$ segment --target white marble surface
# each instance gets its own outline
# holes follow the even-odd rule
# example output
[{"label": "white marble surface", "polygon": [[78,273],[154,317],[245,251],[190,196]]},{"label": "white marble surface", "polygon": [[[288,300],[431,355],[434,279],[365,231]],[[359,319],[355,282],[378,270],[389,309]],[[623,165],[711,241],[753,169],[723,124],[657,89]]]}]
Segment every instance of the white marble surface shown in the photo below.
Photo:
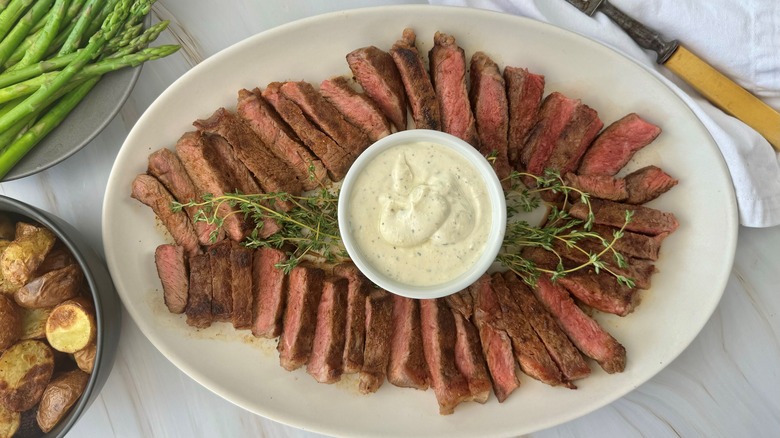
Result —
[{"label": "white marble surface", "polygon": [[[777,257],[780,246],[780,227],[765,229],[740,229],[735,265],[721,303],[701,333],[681,356],[648,382],[617,401],[582,418],[533,434],[538,437],[731,436],[780,436],[780,262]],[[170,31],[162,35],[159,42],[181,42],[187,48],[172,57],[146,65],[135,89],[117,118],[89,146],[56,167],[24,179],[0,184],[0,193],[53,212],[80,229],[95,249],[102,251],[100,230],[103,193],[112,164],[123,140],[142,112],[169,84],[201,60],[246,37],[292,20],[331,11],[375,5],[413,3],[408,1],[356,0],[342,1],[228,0],[224,2],[159,0],[153,11],[158,18],[172,20]],[[119,351],[112,374],[99,397],[68,436],[73,437],[228,437],[260,436],[275,437],[310,437],[317,436],[246,412],[205,389],[178,370],[149,343],[126,313]]]}]

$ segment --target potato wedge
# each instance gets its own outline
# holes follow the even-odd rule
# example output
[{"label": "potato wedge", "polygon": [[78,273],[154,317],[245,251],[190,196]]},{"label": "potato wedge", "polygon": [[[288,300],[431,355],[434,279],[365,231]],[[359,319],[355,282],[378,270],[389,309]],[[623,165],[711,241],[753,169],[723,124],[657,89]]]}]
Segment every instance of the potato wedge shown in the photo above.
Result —
[{"label": "potato wedge", "polygon": [[15,223],[15,227],[14,240],[19,238],[36,232],[41,226],[26,222],[20,221]]},{"label": "potato wedge", "polygon": [[47,255],[32,277],[34,278],[42,275],[48,272],[62,268],[73,264],[77,264],[77,261],[66,247],[59,240]]},{"label": "potato wedge", "polygon": [[22,332],[22,311],[10,297],[5,295],[0,295],[0,351],[5,350],[11,346],[20,339]]},{"label": "potato wedge", "polygon": [[78,369],[63,373],[52,380],[45,389],[39,404],[36,418],[39,426],[43,432],[49,432],[67,413],[80,397],[84,391],[90,378],[90,375]]},{"label": "potato wedge", "polygon": [[46,308],[55,306],[67,300],[78,296],[84,281],[84,275],[79,265],[72,264],[68,266],[48,272],[30,281],[14,293],[14,298],[19,305],[26,308]]},{"label": "potato wedge", "polygon": [[93,342],[83,349],[73,353],[73,357],[79,369],[89,374],[93,371],[96,354],[96,344],[97,343]]},{"label": "potato wedge", "polygon": [[52,232],[45,228],[37,227],[36,230],[17,238],[8,245],[0,258],[0,271],[5,282],[20,287],[27,283],[32,275],[42,262],[55,243],[56,237]]},{"label": "potato wedge", "polygon": [[95,340],[97,328],[93,304],[84,297],[78,297],[64,302],[56,306],[48,317],[46,325],[46,337],[52,348],[65,353],[74,353],[86,347]]},{"label": "potato wedge", "polygon": [[46,387],[52,376],[54,368],[54,359],[52,349],[43,342],[35,340],[24,340],[15,344],[4,352],[0,358],[0,404],[13,411],[22,412],[35,406],[39,401]]},{"label": "potato wedge", "polygon": [[11,438],[18,430],[20,425],[21,413],[12,411],[0,404],[0,438]]},{"label": "potato wedge", "polygon": [[22,331],[20,339],[43,339],[46,337],[45,332],[46,321],[53,308],[31,309],[21,308],[21,323]]},{"label": "potato wedge", "polygon": [[[17,286],[10,284],[3,279],[2,272],[0,269],[0,293],[9,294],[13,294],[18,288]],[[2,253],[5,251],[6,247],[10,245],[12,241],[8,240],[0,239],[0,260],[2,257]]]}]

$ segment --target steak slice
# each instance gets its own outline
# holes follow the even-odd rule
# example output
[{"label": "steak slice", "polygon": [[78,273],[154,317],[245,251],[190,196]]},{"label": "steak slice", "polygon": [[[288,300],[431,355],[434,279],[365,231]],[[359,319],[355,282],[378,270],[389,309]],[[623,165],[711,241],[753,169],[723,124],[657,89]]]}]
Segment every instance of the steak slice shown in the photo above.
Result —
[{"label": "steak slice", "polygon": [[474,298],[470,287],[457,293],[449,295],[443,298],[452,310],[460,314],[467,319],[471,319],[474,312]]},{"label": "steak slice", "polygon": [[363,365],[365,339],[366,331],[366,300],[368,288],[368,281],[353,263],[341,263],[334,268],[334,274],[346,278],[349,282],[348,286],[345,347],[343,357],[344,373],[358,373]]},{"label": "steak slice", "polygon": [[[633,259],[625,256],[626,266],[620,268],[611,253],[607,252],[601,258],[605,265],[616,274],[625,276],[635,281],[635,287],[642,289],[649,289],[650,287],[652,274],[656,272],[653,264],[647,260]],[[575,248],[569,247],[564,243],[560,242],[555,242],[552,246],[555,251],[563,257],[578,264],[587,263],[590,259],[590,254],[587,254]],[[600,248],[596,248],[591,254],[596,254],[601,253],[605,248],[600,244]]]},{"label": "steak slice", "polygon": [[249,329],[252,327],[254,298],[253,289],[253,250],[235,242],[232,242],[229,257],[231,273],[232,311],[231,320],[235,329]]},{"label": "steak slice", "polygon": [[[648,236],[628,231],[623,231],[623,236],[614,243],[613,247],[623,255],[640,259],[653,260],[657,260],[662,242],[670,233],[662,233],[655,236]],[[612,240],[614,232],[619,230],[616,228],[595,224],[592,230],[609,241]],[[603,245],[595,239],[587,239],[581,239],[580,244],[583,248],[592,252],[599,248],[603,248]]]},{"label": "steak slice", "polygon": [[420,314],[423,350],[428,367],[431,383],[439,405],[439,414],[448,415],[453,413],[456,406],[460,403],[471,399],[471,394],[468,383],[455,364],[455,352],[456,336],[454,315],[442,299],[420,300]]},{"label": "steak slice", "polygon": [[528,135],[537,121],[544,91],[545,81],[544,76],[531,73],[525,68],[506,66],[503,73],[506,86],[509,119],[508,138],[508,160],[514,167],[518,166],[521,151]]},{"label": "steak slice", "polygon": [[308,362],[311,353],[316,324],[318,307],[323,289],[323,283],[324,273],[321,269],[302,265],[298,265],[292,269],[289,275],[289,284],[286,307],[284,313],[282,332],[277,346],[280,356],[280,363],[282,367],[289,371],[299,368]]},{"label": "steak slice", "polygon": [[374,142],[390,134],[392,129],[390,123],[373,101],[366,95],[357,91],[350,86],[348,79],[342,76],[338,76],[333,78],[322,81],[319,89],[324,98],[329,102],[344,116],[346,120],[366,133],[370,140]]},{"label": "steak slice", "polygon": [[540,108],[538,121],[529,134],[520,154],[520,161],[527,171],[535,175],[542,175],[548,161],[551,156],[554,147],[561,137],[566,127],[572,119],[580,103],[578,99],[571,99],[558,92],[553,92],[545,98]]},{"label": "steak slice", "polygon": [[464,315],[457,311],[453,310],[455,322],[456,337],[455,352],[455,360],[456,366],[462,375],[466,378],[471,396],[473,400],[479,403],[485,403],[490,395],[492,385],[490,379],[479,339],[479,334],[476,328]]},{"label": "steak slice", "polygon": [[636,152],[653,141],[660,134],[661,129],[657,126],[644,120],[635,113],[630,113],[609,126],[598,136],[584,155],[577,174],[597,174],[614,175],[620,171]]},{"label": "steak slice", "polygon": [[491,282],[493,297],[486,294],[482,297],[483,301],[497,300],[489,305],[494,308],[498,306],[498,311],[501,315],[501,324],[511,338],[515,357],[523,372],[535,379],[552,386],[557,386],[561,385],[573,388],[569,380],[564,376],[540,337],[531,323],[532,316],[522,308],[522,303],[517,295],[516,291],[510,289],[505,279],[498,273],[492,275]]},{"label": "steak slice", "polygon": [[242,88],[238,94],[237,113],[259,137],[265,145],[269,147],[272,153],[288,164],[301,184],[304,190],[311,190],[328,181],[327,171],[321,161],[317,159],[300,143],[289,135],[283,121],[270,104],[263,99],[259,91],[253,92]]},{"label": "steak slice", "polygon": [[474,296],[474,321],[479,333],[481,344],[488,369],[492,378],[494,392],[499,402],[503,402],[520,384],[516,363],[512,348],[512,342],[506,331],[500,327],[502,316],[500,306],[491,285],[490,275],[485,274],[470,287]]},{"label": "steak slice", "polygon": [[133,180],[131,196],[151,208],[173,238],[177,245],[182,246],[190,256],[201,252],[196,234],[192,224],[184,211],[173,212],[172,207],[173,197],[157,179],[150,175],[140,174]]},{"label": "steak slice", "polygon": [[374,46],[369,46],[354,50],[346,55],[347,62],[355,78],[365,92],[376,104],[384,114],[393,124],[398,132],[407,128],[407,109],[403,83],[392,57],[387,53]]},{"label": "steak slice", "polygon": [[[590,201],[592,211],[595,217],[595,224],[607,225],[620,228],[625,222],[626,211],[634,212],[631,221],[625,226],[626,230],[649,235],[658,235],[662,233],[672,233],[679,227],[679,223],[673,213],[660,211],[649,207],[620,203],[605,200],[594,199]],[[588,215],[587,205],[583,203],[577,203],[571,207],[569,213],[576,218],[586,220]]]},{"label": "steak slice", "polygon": [[282,251],[272,248],[260,248],[255,251],[252,265],[254,306],[253,307],[253,323],[251,329],[254,336],[272,339],[280,335],[282,331],[282,323],[288,286],[287,284],[288,278],[284,273],[282,269],[275,266],[286,261],[287,257]]},{"label": "steak slice", "polygon": [[346,320],[348,279],[337,277],[329,277],[324,280],[321,299],[318,307],[315,331],[310,360],[307,365],[307,371],[318,383],[334,383],[340,380],[343,372],[343,357],[346,329]]},{"label": "steak slice", "polygon": [[163,244],[156,248],[155,253],[155,264],[163,289],[163,296],[165,305],[171,313],[179,314],[183,313],[187,305],[189,285],[187,263],[183,247],[175,245]]},{"label": "steak slice", "polygon": [[587,377],[591,371],[581,354],[569,339],[552,316],[536,298],[526,285],[511,272],[506,272],[504,276],[507,285],[511,290],[519,307],[528,320],[535,331],[546,347],[552,358],[560,369],[564,377],[570,382]]},{"label": "steak slice", "polygon": [[643,204],[656,198],[669,190],[679,182],[667,174],[662,170],[656,166],[650,165],[637,170],[626,176],[625,180],[628,192],[628,196],[625,202],[631,204]]},{"label": "steak slice", "polygon": [[[187,132],[176,142],[176,152],[191,179],[201,195],[208,193],[218,197],[235,191],[237,187],[235,182],[225,168],[223,160],[219,159],[214,150],[206,140],[198,132]],[[222,227],[230,238],[236,241],[243,240],[246,234],[245,224],[232,207],[224,203],[219,206],[217,213],[223,221]]]},{"label": "steak slice", "polygon": [[583,155],[603,127],[603,123],[598,116],[598,112],[585,104],[577,106],[570,122],[563,130],[554,147],[545,167],[551,169],[556,170],[562,175],[568,172],[574,172],[578,167]]},{"label": "steak slice", "polygon": [[188,300],[185,310],[187,324],[197,328],[207,328],[213,323],[212,306],[212,292],[211,271],[209,257],[208,253],[191,256],[189,259],[190,273],[189,277]]},{"label": "steak slice", "polygon": [[[149,155],[147,172],[159,180],[180,204],[195,201],[200,201],[200,195],[181,162],[174,152],[165,147]],[[212,233],[214,233],[215,241],[224,237],[224,232],[215,225],[196,220],[199,207],[185,207],[184,210],[190,218],[195,232],[201,245],[208,245],[212,243]]]},{"label": "steak slice", "polygon": [[569,172],[564,175],[565,184],[587,193],[593,197],[615,201],[624,201],[628,197],[628,193],[626,183],[624,179],[606,175],[579,175]]},{"label": "steak slice", "polygon": [[211,300],[212,314],[215,321],[230,321],[233,313],[232,290],[232,275],[230,263],[231,240],[224,240],[209,247],[208,251],[211,269],[212,293],[212,302]]},{"label": "steak slice", "polygon": [[567,291],[560,286],[550,281],[549,277],[544,275],[539,277],[533,291],[539,300],[554,317],[569,338],[583,354],[597,361],[606,372],[613,373],[624,371],[626,363],[626,349],[594,320],[583,312],[574,302]]},{"label": "steak slice", "polygon": [[282,84],[277,82],[268,85],[266,89],[262,92],[262,96],[270,103],[281,117],[291,128],[303,143],[319,158],[327,169],[332,180],[339,181],[345,176],[349,167],[356,157],[350,152],[346,151],[307,119],[302,110],[293,102],[281,95],[280,88]]},{"label": "steak slice", "polygon": [[387,379],[391,384],[401,387],[407,387],[425,390],[429,387],[427,365],[424,356],[420,322],[420,306],[419,301],[393,294],[393,334],[390,346],[390,355],[387,373]]},{"label": "steak slice", "polygon": [[283,95],[298,105],[307,117],[346,151],[350,152],[356,156],[372,143],[364,132],[347,121],[341,113],[329,102],[308,82],[299,81],[297,82],[285,82],[280,89]]},{"label": "steak slice", "polygon": [[440,111],[431,79],[416,45],[416,35],[413,29],[405,28],[401,37],[391,48],[390,53],[397,68],[404,86],[416,129],[422,129],[441,130],[441,116]]},{"label": "steak slice", "polygon": [[392,317],[393,305],[390,293],[380,289],[374,289],[369,294],[366,301],[366,331],[363,366],[359,375],[359,391],[364,394],[376,392],[384,382],[391,349],[390,347],[393,327]]},{"label": "steak slice", "polygon": [[509,188],[512,182],[507,179],[512,170],[508,157],[508,134],[509,118],[505,82],[497,64],[484,52],[478,51],[473,54],[470,63],[470,98],[480,142],[480,152],[485,155],[495,154],[494,168],[505,189]]},{"label": "steak slice", "polygon": [[429,68],[439,107],[442,121],[442,130],[459,138],[479,149],[479,139],[476,128],[476,122],[471,109],[466,82],[467,78],[465,56],[463,49],[457,45],[454,37],[437,31],[434,36],[434,46],[429,52]]},{"label": "steak slice", "polygon": [[195,121],[193,125],[203,132],[218,135],[226,139],[239,158],[259,182],[262,189],[266,192],[282,192],[297,195],[301,193],[302,188],[299,180],[290,177],[293,171],[288,164],[276,157],[248,125],[237,116],[224,108],[218,108],[210,118]]}]

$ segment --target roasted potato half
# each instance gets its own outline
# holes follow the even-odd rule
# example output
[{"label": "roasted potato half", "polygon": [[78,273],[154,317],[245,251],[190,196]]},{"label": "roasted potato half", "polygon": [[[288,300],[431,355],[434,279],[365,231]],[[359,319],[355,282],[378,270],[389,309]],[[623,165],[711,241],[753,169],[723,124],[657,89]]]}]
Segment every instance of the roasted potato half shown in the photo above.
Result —
[{"label": "roasted potato half", "polygon": [[21,416],[19,412],[12,411],[6,408],[0,403],[0,438],[11,438],[17,431],[19,429]]},{"label": "roasted potato half", "polygon": [[73,357],[79,369],[89,374],[93,371],[96,354],[96,342],[93,342],[83,349],[73,353]]},{"label": "roasted potato half", "polygon": [[19,305],[26,308],[46,308],[55,306],[67,300],[78,296],[84,281],[84,276],[80,266],[76,264],[73,264],[62,268],[50,271],[30,281],[14,293],[14,298]]},{"label": "roasted potato half", "polygon": [[48,229],[40,227],[36,227],[36,229],[28,231],[22,236],[16,238],[8,245],[0,258],[0,272],[5,282],[18,288],[27,283],[52,248],[56,240],[56,236]]},{"label": "roasted potato half", "polygon": [[65,245],[58,241],[47,255],[36,271],[33,275],[33,278],[40,276],[48,272],[69,266],[78,263]]},{"label": "roasted potato half", "polygon": [[24,340],[15,344],[4,352],[0,358],[0,404],[13,411],[20,412],[30,409],[38,403],[44,391],[52,376],[54,368],[54,356],[51,348],[41,341],[33,340]]},{"label": "roasted potato half", "polygon": [[49,432],[67,413],[83,393],[86,387],[90,377],[88,374],[78,369],[63,373],[52,380],[45,389],[39,404],[36,418],[39,426],[43,432]]},{"label": "roasted potato half", "polygon": [[22,311],[10,297],[6,295],[0,295],[0,351],[5,350],[19,340],[22,334]]},{"label": "roasted potato half", "polygon": [[97,327],[95,317],[94,308],[91,302],[83,297],[79,297],[64,302],[58,305],[53,309],[46,322],[46,337],[52,348],[65,353],[74,353],[85,348],[96,339]]},{"label": "roasted potato half", "polygon": [[21,308],[21,324],[22,330],[20,339],[45,339],[46,336],[45,331],[46,322],[53,308],[29,309]]}]

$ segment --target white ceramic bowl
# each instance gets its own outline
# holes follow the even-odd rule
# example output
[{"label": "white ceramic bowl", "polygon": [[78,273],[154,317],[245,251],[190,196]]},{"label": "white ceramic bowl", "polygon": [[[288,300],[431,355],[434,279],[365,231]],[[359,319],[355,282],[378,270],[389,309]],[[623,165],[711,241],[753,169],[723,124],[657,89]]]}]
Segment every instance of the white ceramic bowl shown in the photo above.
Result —
[{"label": "white ceramic bowl", "polygon": [[[439,298],[465,289],[487,271],[494,261],[502,245],[506,229],[506,202],[500,182],[491,165],[475,148],[459,138],[439,131],[415,129],[395,133],[379,140],[364,151],[353,164],[343,180],[339,197],[338,218],[341,237],[349,256],[364,275],[378,286],[390,292],[410,298]],[[471,164],[484,181],[489,199],[489,205],[491,210],[489,235],[481,254],[473,265],[459,275],[445,282],[428,286],[409,285],[392,279],[378,270],[375,266],[366,260],[354,238],[349,221],[348,209],[357,178],[365,167],[381,153],[393,147],[417,142],[430,142],[443,146],[463,157]]]}]

